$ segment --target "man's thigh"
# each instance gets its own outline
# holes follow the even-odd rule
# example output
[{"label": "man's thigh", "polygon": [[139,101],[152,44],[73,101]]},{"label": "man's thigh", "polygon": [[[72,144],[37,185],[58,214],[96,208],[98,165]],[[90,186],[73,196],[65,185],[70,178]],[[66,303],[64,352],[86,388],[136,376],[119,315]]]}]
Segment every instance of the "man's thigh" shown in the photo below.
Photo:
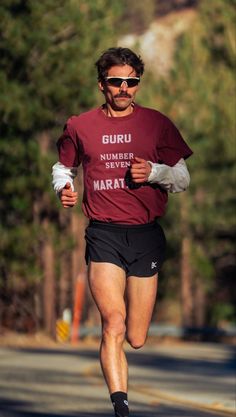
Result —
[{"label": "man's thigh", "polygon": [[126,322],[127,326],[127,337],[129,340],[134,339],[145,340],[152,316],[156,300],[158,283],[158,275],[156,274],[150,277],[138,277],[132,276],[128,277],[127,282],[126,294],[127,314]]},{"label": "man's thigh", "polygon": [[89,283],[91,292],[103,319],[109,318],[112,313],[117,312],[121,313],[125,319],[126,313],[125,308],[124,295],[126,283],[126,278],[124,270],[116,265],[111,263],[103,262],[93,262],[91,261],[89,265]]}]

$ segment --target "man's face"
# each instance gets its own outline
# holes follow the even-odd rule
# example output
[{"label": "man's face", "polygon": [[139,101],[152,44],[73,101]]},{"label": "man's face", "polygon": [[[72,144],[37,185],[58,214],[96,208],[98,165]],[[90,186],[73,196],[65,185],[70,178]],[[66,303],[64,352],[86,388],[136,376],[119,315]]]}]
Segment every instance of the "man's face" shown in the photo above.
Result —
[{"label": "man's face", "polygon": [[[129,108],[134,100],[136,93],[138,89],[138,85],[132,87],[128,87],[127,83],[123,82],[119,87],[116,87],[108,84],[110,83],[105,81],[104,83],[99,82],[100,89],[104,94],[107,104],[109,104],[113,110],[119,111],[123,111]],[[124,78],[132,77],[136,77],[137,75],[135,70],[129,65],[125,64],[125,65],[111,67],[108,71],[107,77],[126,77]]]}]

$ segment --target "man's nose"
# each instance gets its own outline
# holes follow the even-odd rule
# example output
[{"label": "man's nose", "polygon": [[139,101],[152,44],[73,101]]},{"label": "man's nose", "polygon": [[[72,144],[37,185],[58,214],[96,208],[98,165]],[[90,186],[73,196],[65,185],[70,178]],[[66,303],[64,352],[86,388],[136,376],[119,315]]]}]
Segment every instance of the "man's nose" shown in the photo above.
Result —
[{"label": "man's nose", "polygon": [[120,87],[120,90],[123,91],[127,91],[128,87],[128,85],[126,81],[123,81]]}]

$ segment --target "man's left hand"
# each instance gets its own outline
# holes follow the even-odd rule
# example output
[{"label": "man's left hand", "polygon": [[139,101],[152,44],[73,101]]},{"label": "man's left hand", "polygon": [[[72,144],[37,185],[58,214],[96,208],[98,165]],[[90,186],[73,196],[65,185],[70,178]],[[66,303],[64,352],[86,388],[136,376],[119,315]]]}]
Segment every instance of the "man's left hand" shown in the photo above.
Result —
[{"label": "man's left hand", "polygon": [[143,183],[147,181],[152,169],[150,164],[145,160],[141,158],[137,157],[135,157],[134,160],[131,165],[131,169],[130,170],[133,182],[138,183]]}]

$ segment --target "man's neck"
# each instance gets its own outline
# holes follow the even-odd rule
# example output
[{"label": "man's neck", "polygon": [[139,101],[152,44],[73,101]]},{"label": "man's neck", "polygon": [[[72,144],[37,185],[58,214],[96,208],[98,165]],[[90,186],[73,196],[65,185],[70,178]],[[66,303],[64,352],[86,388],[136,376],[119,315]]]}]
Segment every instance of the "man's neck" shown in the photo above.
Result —
[{"label": "man's neck", "polygon": [[133,113],[134,107],[134,103],[132,103],[129,107],[123,110],[116,110],[112,108],[109,104],[104,104],[103,109],[104,113],[109,117],[122,117],[127,116]]}]

